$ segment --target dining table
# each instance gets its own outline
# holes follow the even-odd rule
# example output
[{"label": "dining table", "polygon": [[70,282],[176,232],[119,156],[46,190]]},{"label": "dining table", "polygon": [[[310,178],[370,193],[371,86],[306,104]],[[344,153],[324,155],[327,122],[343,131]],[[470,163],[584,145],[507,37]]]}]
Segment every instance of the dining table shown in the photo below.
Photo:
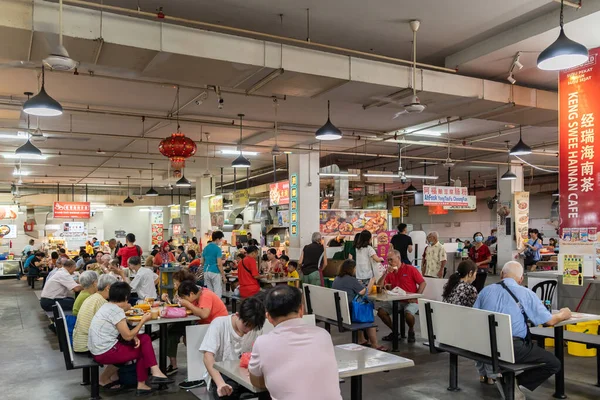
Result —
[{"label": "dining table", "polygon": [[[405,330],[405,317],[404,313],[400,313],[399,307],[401,302],[417,299],[423,297],[423,294],[413,293],[408,293],[403,295],[399,295],[383,290],[382,292],[374,294],[369,294],[368,299],[378,302],[392,302],[392,351],[398,353],[399,337],[404,338],[406,337]],[[400,324],[400,333],[399,335],[398,328]]]}]

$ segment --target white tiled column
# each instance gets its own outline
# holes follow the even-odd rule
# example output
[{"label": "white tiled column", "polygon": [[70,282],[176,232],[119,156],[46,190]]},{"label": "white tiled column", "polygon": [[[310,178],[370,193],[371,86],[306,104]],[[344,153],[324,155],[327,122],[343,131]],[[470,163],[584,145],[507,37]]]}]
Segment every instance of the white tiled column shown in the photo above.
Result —
[{"label": "white tiled column", "polygon": [[203,241],[203,245],[207,244],[204,239],[207,232],[212,229],[209,210],[209,198],[203,197],[208,194],[214,193],[214,178],[213,181],[213,187],[211,188],[211,178],[198,177],[196,181],[196,223],[197,231],[196,235],[199,241]]},{"label": "white tiled column", "polygon": [[[299,250],[305,245],[310,243],[312,234],[319,231],[319,212],[320,208],[319,185],[319,154],[315,152],[305,154],[293,154],[289,155],[289,173],[291,177],[294,173],[298,175],[298,236],[290,236],[290,248]],[[291,181],[290,183],[290,194],[291,192]],[[290,254],[293,254],[291,249]]]}]

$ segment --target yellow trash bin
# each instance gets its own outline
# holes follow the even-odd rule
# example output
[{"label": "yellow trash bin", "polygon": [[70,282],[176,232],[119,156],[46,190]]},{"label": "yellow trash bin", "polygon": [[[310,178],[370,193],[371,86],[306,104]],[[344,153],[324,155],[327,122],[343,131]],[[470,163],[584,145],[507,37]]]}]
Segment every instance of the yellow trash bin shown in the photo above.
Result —
[{"label": "yellow trash bin", "polygon": [[[572,342],[568,342],[568,354],[576,356],[585,357],[595,357],[597,353],[596,349],[588,349],[586,345],[584,344]],[[567,325],[567,330],[570,331],[589,334],[597,334],[600,321],[590,321],[588,322],[580,323],[572,325]]]}]

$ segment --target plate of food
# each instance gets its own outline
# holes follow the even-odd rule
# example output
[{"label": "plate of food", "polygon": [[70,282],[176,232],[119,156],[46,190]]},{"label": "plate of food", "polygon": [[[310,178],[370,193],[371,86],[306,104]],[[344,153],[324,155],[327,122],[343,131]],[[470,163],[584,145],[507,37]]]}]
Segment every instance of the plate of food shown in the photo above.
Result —
[{"label": "plate of food", "polygon": [[141,315],[136,315],[134,316],[130,316],[126,318],[128,319],[126,320],[135,322],[137,321],[141,321],[142,317]]},{"label": "plate of food", "polygon": [[352,233],[354,228],[352,224],[345,222],[341,222],[338,228],[340,233],[340,234],[345,235],[351,234]]},{"label": "plate of food", "polygon": [[518,201],[518,207],[520,210],[524,210],[527,209],[528,205],[528,202],[524,201],[520,201],[519,203]]},{"label": "plate of food", "polygon": [[524,215],[520,217],[519,218],[519,223],[527,223],[529,221],[529,217],[528,215]]},{"label": "plate of food", "polygon": [[11,232],[11,228],[7,225],[0,225],[0,237],[3,237],[7,235]]}]

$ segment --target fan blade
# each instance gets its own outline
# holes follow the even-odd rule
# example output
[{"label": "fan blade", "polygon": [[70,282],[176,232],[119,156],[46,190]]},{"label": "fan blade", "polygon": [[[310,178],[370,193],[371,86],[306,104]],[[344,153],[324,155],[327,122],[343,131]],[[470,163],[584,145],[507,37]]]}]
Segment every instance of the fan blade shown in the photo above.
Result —
[{"label": "fan blade", "polygon": [[396,119],[400,117],[401,115],[409,113],[405,110],[398,112],[392,117],[392,119]]},{"label": "fan blade", "polygon": [[26,61],[13,61],[15,62],[0,63],[0,69],[4,69],[23,68],[33,68],[40,67],[41,63],[32,62]]}]

